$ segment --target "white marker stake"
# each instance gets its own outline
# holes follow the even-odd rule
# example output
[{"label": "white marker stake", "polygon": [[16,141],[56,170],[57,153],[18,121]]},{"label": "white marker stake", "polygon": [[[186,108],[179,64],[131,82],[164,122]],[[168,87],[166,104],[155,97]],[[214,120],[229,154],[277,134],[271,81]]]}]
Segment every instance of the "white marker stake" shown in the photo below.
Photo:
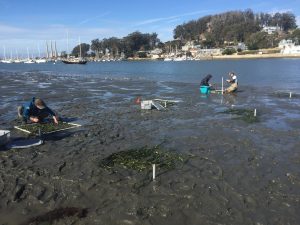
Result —
[{"label": "white marker stake", "polygon": [[290,92],[289,98],[293,97],[292,96],[292,92]]},{"label": "white marker stake", "polygon": [[257,113],[256,109],[254,109],[254,117],[256,117]]},{"label": "white marker stake", "polygon": [[222,95],[223,93],[223,76],[222,78]]},{"label": "white marker stake", "polygon": [[153,170],[153,180],[155,180],[155,164],[152,164]]}]

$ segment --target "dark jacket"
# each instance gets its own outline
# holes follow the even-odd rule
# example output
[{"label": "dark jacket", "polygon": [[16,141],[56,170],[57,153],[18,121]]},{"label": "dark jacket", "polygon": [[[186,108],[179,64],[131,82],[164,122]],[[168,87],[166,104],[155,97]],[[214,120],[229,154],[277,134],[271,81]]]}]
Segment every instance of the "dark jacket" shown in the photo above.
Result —
[{"label": "dark jacket", "polygon": [[213,77],[211,76],[213,75],[209,74],[207,76],[203,78],[200,84],[200,86],[211,86],[209,84],[209,80]]},{"label": "dark jacket", "polygon": [[50,115],[53,116],[55,116],[55,114],[50,108],[46,106],[45,108],[41,109],[37,108],[34,103],[35,101],[35,97],[33,97],[31,102],[26,102],[28,103],[23,104],[23,118],[25,121],[29,120],[29,119],[31,116],[40,118],[41,119],[45,118]]}]

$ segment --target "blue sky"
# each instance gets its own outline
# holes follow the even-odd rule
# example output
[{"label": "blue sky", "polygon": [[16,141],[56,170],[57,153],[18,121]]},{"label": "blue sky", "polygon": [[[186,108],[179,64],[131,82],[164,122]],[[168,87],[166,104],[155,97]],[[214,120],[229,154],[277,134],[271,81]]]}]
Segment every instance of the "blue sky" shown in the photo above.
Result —
[{"label": "blue sky", "polygon": [[178,25],[193,19],[197,19],[206,15],[219,13],[231,10],[240,10],[251,9],[255,12],[266,12],[270,13],[291,11],[297,16],[297,23],[300,27],[300,0],[254,0],[250,1],[208,0],[188,0],[184,1],[158,0],[152,0],[148,1],[142,0],[110,0],[112,1],[92,0],[79,1],[73,0],[53,0],[49,1],[37,0],[0,0],[0,57],[3,53],[2,46],[5,46],[7,56],[9,56],[11,51],[14,56],[16,51],[23,54],[27,52],[27,47],[32,54],[38,52],[38,45],[42,52],[45,51],[45,41],[56,40],[58,51],[67,50],[67,32],[69,35],[69,49],[71,50],[78,42],[79,36],[82,42],[90,43],[91,40],[97,38],[101,39],[114,36],[121,38],[134,31],[148,32],[150,33],[154,32],[158,33],[158,37],[163,41],[171,40],[173,35],[173,29]]}]

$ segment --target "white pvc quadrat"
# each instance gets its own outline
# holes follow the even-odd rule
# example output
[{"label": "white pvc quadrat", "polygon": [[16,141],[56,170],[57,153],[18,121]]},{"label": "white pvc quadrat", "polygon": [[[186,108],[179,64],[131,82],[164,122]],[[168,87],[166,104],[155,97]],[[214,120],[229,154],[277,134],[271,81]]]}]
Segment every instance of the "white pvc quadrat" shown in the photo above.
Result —
[{"label": "white pvc quadrat", "polygon": [[[77,128],[75,127],[79,127],[82,125],[74,123],[73,123],[69,123],[63,122],[69,125],[73,125],[69,127],[56,130],[44,133],[42,134],[48,134],[57,132],[70,129]],[[14,128],[29,134],[31,133],[30,131],[20,127],[21,126],[14,126]],[[32,125],[34,125],[33,123]]]}]

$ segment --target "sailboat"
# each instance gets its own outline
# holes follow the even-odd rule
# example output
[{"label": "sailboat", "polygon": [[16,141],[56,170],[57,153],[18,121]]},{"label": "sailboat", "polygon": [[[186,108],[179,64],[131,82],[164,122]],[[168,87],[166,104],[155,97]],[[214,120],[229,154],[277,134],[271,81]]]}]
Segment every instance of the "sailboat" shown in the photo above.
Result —
[{"label": "sailboat", "polygon": [[40,48],[38,44],[38,48],[39,58],[34,61],[37,63],[46,63],[47,62],[46,59],[42,58],[41,59]]},{"label": "sailboat", "polygon": [[3,46],[4,50],[4,59],[0,61],[3,63],[12,63],[13,62],[12,59],[6,59],[6,51],[5,46]]},{"label": "sailboat", "polygon": [[21,63],[22,62],[19,58],[17,48],[16,50],[16,60],[15,58],[14,63]]},{"label": "sailboat", "polygon": [[29,50],[27,47],[27,53],[28,57],[27,61],[24,61],[24,63],[29,64],[35,63],[31,58],[30,60],[29,54]]},{"label": "sailboat", "polygon": [[80,40],[79,38],[79,43],[80,53],[78,58],[69,58],[69,54],[67,59],[63,59],[62,62],[66,64],[86,64],[87,62],[87,60],[83,59],[81,56],[81,45]]}]

